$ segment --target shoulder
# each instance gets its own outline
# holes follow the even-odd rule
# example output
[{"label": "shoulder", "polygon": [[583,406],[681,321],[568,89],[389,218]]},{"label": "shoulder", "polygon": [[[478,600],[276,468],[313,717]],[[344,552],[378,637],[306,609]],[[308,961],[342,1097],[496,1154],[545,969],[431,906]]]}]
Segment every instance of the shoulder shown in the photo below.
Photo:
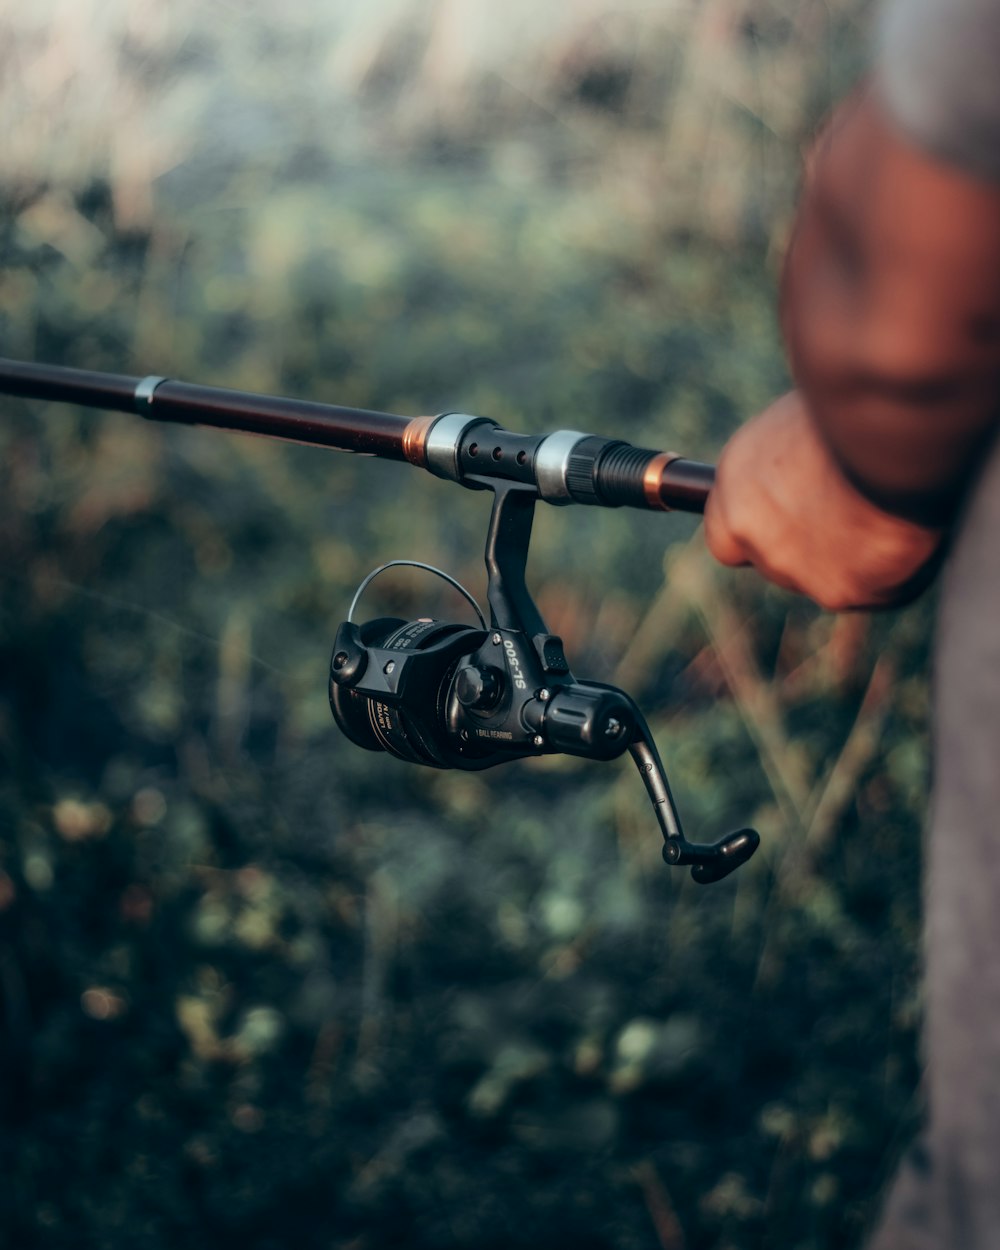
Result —
[{"label": "shoulder", "polygon": [[889,114],[920,146],[978,176],[1000,181],[1000,0],[884,0],[877,29],[878,81]]}]

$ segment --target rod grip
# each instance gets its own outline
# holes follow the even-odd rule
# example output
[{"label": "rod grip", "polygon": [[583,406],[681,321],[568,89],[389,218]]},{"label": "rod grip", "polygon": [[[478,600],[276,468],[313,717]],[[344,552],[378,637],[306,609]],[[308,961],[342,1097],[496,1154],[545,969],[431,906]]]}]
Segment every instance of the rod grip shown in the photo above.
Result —
[{"label": "rod grip", "polygon": [[678,457],[666,464],[661,473],[657,491],[661,509],[703,514],[708,495],[715,482],[715,467],[709,463]]}]

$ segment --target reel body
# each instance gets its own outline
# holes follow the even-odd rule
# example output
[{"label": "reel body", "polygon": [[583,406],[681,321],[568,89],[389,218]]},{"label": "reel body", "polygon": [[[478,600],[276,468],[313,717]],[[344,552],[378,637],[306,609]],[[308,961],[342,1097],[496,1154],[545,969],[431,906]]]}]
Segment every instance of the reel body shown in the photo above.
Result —
[{"label": "reel body", "polygon": [[331,662],[329,690],[333,716],[346,736],[359,746],[429,766],[474,771],[533,755],[560,753],[607,761],[630,751],[645,785],[664,838],[663,857],[669,865],[691,865],[693,878],[703,884],[722,879],[755,853],[760,835],[744,828],[709,845],[689,843],[683,834],[665,772],[646,722],[631,697],[616,687],[573,677],[559,637],[548,632],[525,586],[524,571],[537,492],[529,486],[486,483],[496,493],[486,546],[491,625],[487,629],[424,617],[411,622],[385,617],[359,625],[349,617],[337,631]]}]

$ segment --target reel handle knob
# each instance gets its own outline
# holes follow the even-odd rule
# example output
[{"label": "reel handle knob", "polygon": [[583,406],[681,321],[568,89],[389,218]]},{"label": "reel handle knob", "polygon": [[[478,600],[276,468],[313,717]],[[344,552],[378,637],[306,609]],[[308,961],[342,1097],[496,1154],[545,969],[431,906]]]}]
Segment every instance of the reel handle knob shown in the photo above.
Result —
[{"label": "reel handle knob", "polygon": [[662,762],[645,721],[636,708],[636,733],[629,750],[643,780],[664,839],[662,854],[665,863],[671,866],[690,865],[692,879],[703,885],[720,881],[748,861],[759,847],[760,836],[753,828],[745,828],[732,832],[714,843],[705,844],[689,842],[684,834]]},{"label": "reel handle knob", "polygon": [[692,844],[681,838],[671,838],[664,843],[662,854],[665,862],[670,865],[692,864],[691,877],[700,884],[711,884],[723,879],[749,860],[759,846],[760,836],[756,830],[748,827],[730,833],[712,844]]}]

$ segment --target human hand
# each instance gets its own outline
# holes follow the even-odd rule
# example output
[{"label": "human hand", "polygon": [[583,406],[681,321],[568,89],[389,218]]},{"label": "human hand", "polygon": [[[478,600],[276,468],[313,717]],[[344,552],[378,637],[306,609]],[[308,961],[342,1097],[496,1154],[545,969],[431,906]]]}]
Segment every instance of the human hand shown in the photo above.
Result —
[{"label": "human hand", "polygon": [[770,582],[804,594],[829,611],[894,606],[914,598],[932,579],[946,531],[922,526],[878,509],[850,484],[813,423],[800,392],[791,391],[741,427],[723,450],[705,510],[705,534],[710,551],[723,565],[751,565]]}]

